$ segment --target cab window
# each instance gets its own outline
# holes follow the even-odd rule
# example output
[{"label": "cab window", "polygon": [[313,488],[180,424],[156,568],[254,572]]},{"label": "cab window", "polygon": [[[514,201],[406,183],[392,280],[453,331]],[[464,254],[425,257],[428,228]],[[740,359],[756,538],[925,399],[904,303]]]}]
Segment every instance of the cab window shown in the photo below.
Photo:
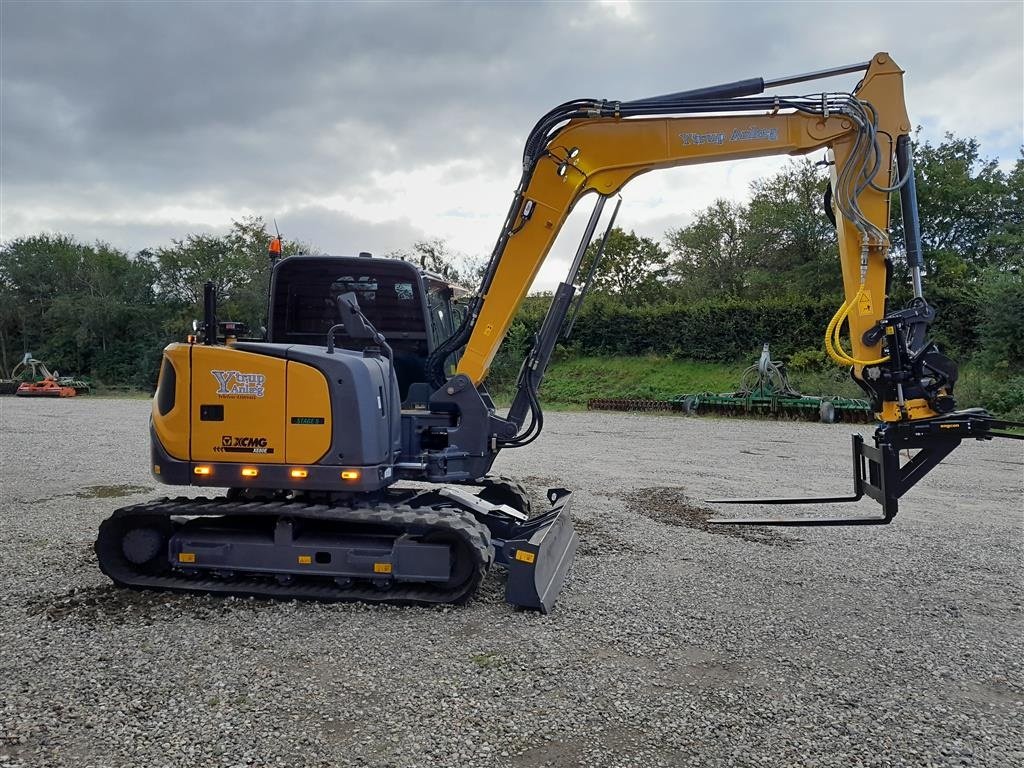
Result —
[{"label": "cab window", "polygon": [[428,285],[427,304],[428,312],[430,319],[430,331],[433,344],[435,348],[452,335],[454,328],[452,323],[451,302],[451,290],[446,286]]}]

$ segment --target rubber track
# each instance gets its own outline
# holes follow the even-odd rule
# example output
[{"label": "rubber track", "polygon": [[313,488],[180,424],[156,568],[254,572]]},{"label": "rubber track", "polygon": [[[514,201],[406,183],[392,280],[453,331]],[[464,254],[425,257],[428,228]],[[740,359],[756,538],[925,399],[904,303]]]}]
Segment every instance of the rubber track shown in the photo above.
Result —
[{"label": "rubber track", "polygon": [[[463,604],[476,592],[493,559],[489,531],[469,513],[453,508],[443,509],[417,508],[401,505],[354,508],[305,503],[301,501],[232,501],[222,497],[213,499],[178,497],[120,508],[101,524],[95,547],[100,569],[118,585],[131,588],[286,599],[428,605],[446,603]],[[328,578],[296,576],[293,583],[283,586],[272,576],[240,576],[228,579],[165,573],[155,575],[140,572],[122,555],[121,542],[124,518],[137,518],[140,523],[150,520],[168,520],[173,516],[263,516],[374,525],[392,529],[396,534],[407,533],[418,535],[433,533],[456,534],[463,542],[474,561],[472,574],[461,584],[447,589],[434,584],[396,583],[386,591],[371,586],[342,588]]]},{"label": "rubber track", "polygon": [[510,505],[529,516],[532,510],[532,503],[528,492],[523,484],[508,476],[488,474],[484,478],[470,484],[481,489],[482,493],[478,494],[483,497],[492,489],[499,494],[503,493],[513,496],[518,503]]}]

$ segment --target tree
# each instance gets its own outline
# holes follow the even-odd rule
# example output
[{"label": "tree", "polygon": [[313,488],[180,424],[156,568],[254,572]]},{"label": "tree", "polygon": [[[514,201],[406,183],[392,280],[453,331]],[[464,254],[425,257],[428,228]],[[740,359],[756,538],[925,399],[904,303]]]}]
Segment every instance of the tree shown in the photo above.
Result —
[{"label": "tree", "polygon": [[997,270],[1019,274],[1024,274],[1024,147],[1010,173],[1005,176],[1005,191],[1001,198],[1000,213],[997,219],[995,228],[988,240],[991,250],[991,260]]},{"label": "tree", "polygon": [[981,288],[981,321],[977,330],[981,349],[980,360],[986,369],[1003,374],[1013,373],[1019,375],[1024,367],[1024,275],[991,270],[984,277]]},{"label": "tree", "polygon": [[[261,217],[248,217],[234,222],[226,235],[190,234],[180,240],[172,240],[172,246],[143,251],[139,255],[154,266],[158,274],[157,289],[161,296],[178,308],[173,322],[178,331],[191,319],[201,315],[204,285],[211,280],[217,288],[220,318],[246,322],[253,331],[265,323],[270,271],[268,247],[272,237]],[[308,250],[300,242],[284,240],[281,256],[291,256]]]},{"label": "tree", "polygon": [[695,221],[690,226],[667,231],[665,237],[670,249],[677,257],[670,267],[672,277],[677,285],[677,293],[688,299],[711,296],[723,296],[740,297],[747,293],[750,286],[746,224],[747,208],[742,205],[719,198],[706,209],[698,213]]},{"label": "tree", "polygon": [[[614,296],[631,303],[655,300],[665,291],[661,281],[665,278],[669,254],[655,241],[615,227],[611,231],[594,275],[591,290],[596,292]],[[587,247],[581,267],[581,275],[587,275],[597,253],[604,241],[603,235]]]},{"label": "tree", "polygon": [[17,295],[13,285],[11,285],[0,269],[0,378],[8,377],[15,362],[10,358],[15,352],[13,346],[14,337],[18,331],[17,320],[18,316]]},{"label": "tree", "polygon": [[[69,235],[40,235],[13,240],[0,246],[0,366],[7,372],[29,350],[53,368],[91,376],[110,383],[128,383],[145,387],[154,381],[161,349],[173,338],[181,338],[190,318],[200,315],[204,283],[210,278],[219,286],[222,318],[244,321],[256,329],[264,319],[270,270],[267,247],[271,237],[261,219],[249,218],[234,222],[227,235],[191,234],[167,247],[140,251],[134,258],[104,243],[82,244]],[[285,241],[282,253],[287,256],[304,250],[302,244]]]},{"label": "tree", "polygon": [[678,294],[686,298],[725,296],[754,299],[785,293],[815,297],[840,293],[842,285],[838,263],[835,231],[824,212],[825,173],[810,161],[805,159],[791,164],[773,177],[751,184],[751,201],[745,205],[720,199],[699,213],[691,225],[666,232],[666,240],[677,259],[671,267]]},{"label": "tree", "polygon": [[[915,172],[923,255],[930,284],[938,286],[952,287],[977,280],[987,267],[1006,268],[1013,262],[1020,263],[1021,245],[1021,171],[1018,166],[1009,179],[1000,169],[996,160],[981,159],[978,142],[972,138],[959,138],[948,132],[941,143],[917,142],[915,146]],[[893,194],[892,238],[898,253],[902,251],[904,239],[899,195]],[[899,260],[897,280],[905,283],[906,262]]]},{"label": "tree", "polygon": [[474,289],[480,284],[487,263],[481,259],[475,259],[464,254],[450,250],[446,242],[439,238],[432,238],[415,242],[410,249],[401,249],[387,253],[386,258],[394,258],[417,264],[423,268],[440,276],[450,282]]},{"label": "tree", "polygon": [[167,308],[158,302],[153,288],[157,278],[152,265],[101,243],[86,246],[67,235],[41,235],[13,240],[0,247],[0,290],[12,305],[0,314],[0,358],[7,369],[27,351],[63,372],[90,375],[106,381],[147,385],[155,376],[159,351],[165,341],[162,331]]},{"label": "tree", "polygon": [[755,181],[751,187],[752,196],[746,214],[746,243],[753,272],[751,280],[755,294],[760,297],[788,292],[808,296],[838,295],[842,289],[836,233],[824,210],[824,192],[828,179],[826,171],[807,158],[791,163],[779,173],[767,179]]}]

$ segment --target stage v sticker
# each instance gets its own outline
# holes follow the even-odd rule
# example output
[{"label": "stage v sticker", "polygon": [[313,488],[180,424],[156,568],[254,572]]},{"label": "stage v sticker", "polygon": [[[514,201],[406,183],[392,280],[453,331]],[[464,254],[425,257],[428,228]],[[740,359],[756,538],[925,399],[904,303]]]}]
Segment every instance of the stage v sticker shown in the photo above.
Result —
[{"label": "stage v sticker", "polygon": [[264,397],[264,391],[266,375],[257,373],[245,373],[234,370],[210,370],[211,373],[217,381],[218,385],[217,395],[221,397],[260,398]]},{"label": "stage v sticker", "polygon": [[268,446],[268,440],[264,437],[236,436],[223,435],[221,446],[213,448],[214,452],[238,453],[261,454],[274,454],[274,449]]}]

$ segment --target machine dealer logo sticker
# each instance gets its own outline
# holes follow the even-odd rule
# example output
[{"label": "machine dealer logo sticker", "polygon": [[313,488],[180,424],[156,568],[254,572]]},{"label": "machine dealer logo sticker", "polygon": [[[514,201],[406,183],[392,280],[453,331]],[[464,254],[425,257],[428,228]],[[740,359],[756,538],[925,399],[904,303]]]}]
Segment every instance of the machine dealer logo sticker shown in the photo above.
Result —
[{"label": "machine dealer logo sticker", "polygon": [[266,375],[257,373],[245,373],[235,370],[210,370],[211,373],[217,381],[218,385],[217,395],[221,397],[256,398],[263,398]]},{"label": "machine dealer logo sticker", "polygon": [[712,133],[680,133],[680,137],[685,145],[695,144],[696,145],[709,144],[722,145],[725,141],[725,134],[720,132],[714,132]]},{"label": "machine dealer logo sticker", "polygon": [[240,453],[259,454],[273,454],[275,449],[268,447],[268,439],[264,437],[234,436],[223,435],[221,446],[214,447],[214,452]]},{"label": "machine dealer logo sticker", "polygon": [[747,130],[738,129],[734,129],[730,138],[731,141],[748,141],[757,140],[778,141],[778,129],[774,127],[768,128],[764,128],[752,125]]},{"label": "machine dealer logo sticker", "polygon": [[777,127],[768,128],[752,125],[745,129],[736,128],[728,135],[724,132],[696,133],[680,133],[679,137],[684,145],[702,145],[706,144],[723,145],[727,142],[736,142],[762,140],[776,142],[780,136]]}]

